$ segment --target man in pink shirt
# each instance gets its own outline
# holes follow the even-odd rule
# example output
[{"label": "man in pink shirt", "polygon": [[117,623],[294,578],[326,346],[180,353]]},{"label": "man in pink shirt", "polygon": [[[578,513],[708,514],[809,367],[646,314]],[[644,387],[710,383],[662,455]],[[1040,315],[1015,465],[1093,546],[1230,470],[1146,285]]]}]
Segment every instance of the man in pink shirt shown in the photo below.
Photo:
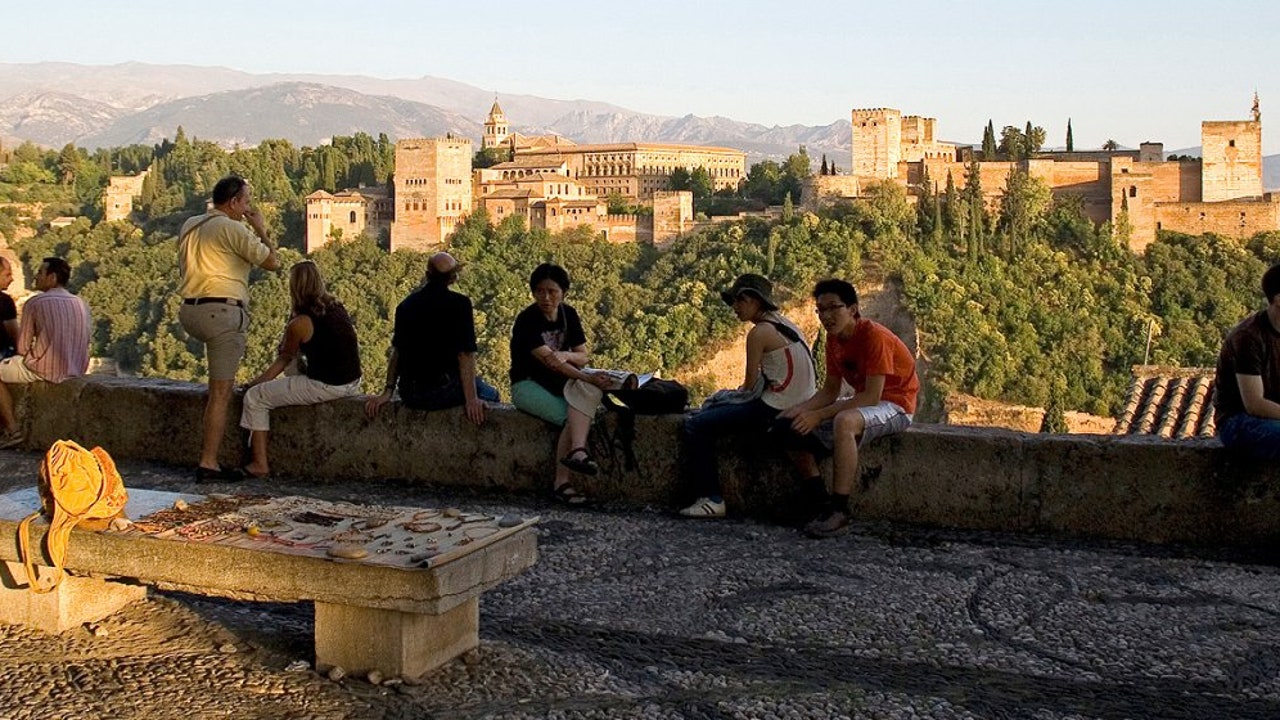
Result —
[{"label": "man in pink shirt", "polygon": [[36,289],[42,292],[27,301],[23,307],[16,355],[0,361],[0,431],[0,448],[14,447],[22,443],[23,439],[17,424],[12,396],[8,389],[8,384],[24,384],[44,381],[58,383],[68,378],[83,376],[88,369],[91,334],[91,320],[88,306],[83,300],[65,289],[71,273],[70,265],[61,258],[51,257],[43,260],[34,278]]}]

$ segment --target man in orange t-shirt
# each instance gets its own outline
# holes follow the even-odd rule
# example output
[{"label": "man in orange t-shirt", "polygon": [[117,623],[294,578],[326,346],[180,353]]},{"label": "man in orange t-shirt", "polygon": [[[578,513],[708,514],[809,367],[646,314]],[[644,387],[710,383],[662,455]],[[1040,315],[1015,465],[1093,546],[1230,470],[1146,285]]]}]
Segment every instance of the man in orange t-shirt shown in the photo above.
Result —
[{"label": "man in orange t-shirt", "polygon": [[[813,493],[825,492],[814,451],[825,450],[835,453],[832,489],[822,513],[804,528],[811,537],[832,537],[846,533],[850,524],[849,496],[858,476],[858,449],[863,443],[905,430],[912,422],[919,386],[914,357],[902,341],[884,326],[860,316],[856,289],[848,282],[832,279],[819,282],[812,293],[819,318],[827,333],[826,350],[826,379],[822,388],[808,400],[778,415],[801,440],[793,457]],[[846,382],[855,390],[854,396],[840,398],[841,386]]]}]

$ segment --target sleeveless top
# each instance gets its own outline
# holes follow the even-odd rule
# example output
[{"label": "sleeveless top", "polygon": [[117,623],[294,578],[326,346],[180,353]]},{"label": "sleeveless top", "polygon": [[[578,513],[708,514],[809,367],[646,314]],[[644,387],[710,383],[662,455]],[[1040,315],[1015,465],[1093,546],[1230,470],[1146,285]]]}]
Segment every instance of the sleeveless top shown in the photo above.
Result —
[{"label": "sleeveless top", "polygon": [[780,410],[788,409],[808,399],[816,393],[816,372],[813,358],[800,330],[788,320],[775,313],[771,313],[763,320],[770,323],[790,342],[781,348],[763,353],[761,360],[761,372],[767,382],[761,399],[770,407]]},{"label": "sleeveless top", "polygon": [[353,324],[345,308],[339,303],[335,303],[325,315],[321,316],[308,312],[302,313],[311,319],[313,326],[313,335],[309,341],[301,344],[301,351],[306,359],[305,375],[314,380],[330,385],[346,385],[359,379],[362,375],[357,338]]}]

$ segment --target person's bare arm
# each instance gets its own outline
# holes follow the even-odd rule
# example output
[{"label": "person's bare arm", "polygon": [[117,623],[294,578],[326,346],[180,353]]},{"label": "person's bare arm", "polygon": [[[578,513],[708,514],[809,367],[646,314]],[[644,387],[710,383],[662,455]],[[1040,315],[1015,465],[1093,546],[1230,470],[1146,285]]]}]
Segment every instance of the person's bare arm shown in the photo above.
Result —
[{"label": "person's bare arm", "polygon": [[1264,398],[1264,389],[1261,376],[1236,374],[1237,383],[1245,410],[1249,415],[1263,418],[1280,419],[1280,404]]},{"label": "person's bare arm", "polygon": [[398,377],[398,351],[392,345],[388,361],[385,388],[384,392],[367,400],[365,408],[366,416],[371,419],[375,417],[383,406],[387,404],[391,399],[395,390]]},{"label": "person's bare arm", "polygon": [[266,382],[279,376],[298,355],[301,344],[309,341],[314,332],[314,327],[310,318],[304,315],[293,317],[286,327],[283,339],[279,347],[276,359],[257,377],[245,385],[245,389]]},{"label": "person's bare arm", "polygon": [[[533,356],[549,369],[568,379],[576,379],[593,384],[607,390],[612,384],[610,378],[605,375],[586,372],[580,367],[565,359],[566,353],[555,352],[545,345],[542,345],[532,351]],[[585,346],[580,345],[571,349],[570,355],[586,357]]]},{"label": "person's bare arm", "polygon": [[269,241],[265,226],[265,222],[261,213],[256,207],[251,207],[244,213],[244,218],[264,245],[270,250],[269,255],[258,265],[264,269],[270,271],[275,271],[281,268],[282,264],[274,246]]},{"label": "person's bare arm", "polygon": [[459,370],[459,377],[465,400],[464,406],[467,417],[474,425],[479,426],[485,422],[485,403],[477,397],[476,386],[475,352],[461,352],[457,355]]}]

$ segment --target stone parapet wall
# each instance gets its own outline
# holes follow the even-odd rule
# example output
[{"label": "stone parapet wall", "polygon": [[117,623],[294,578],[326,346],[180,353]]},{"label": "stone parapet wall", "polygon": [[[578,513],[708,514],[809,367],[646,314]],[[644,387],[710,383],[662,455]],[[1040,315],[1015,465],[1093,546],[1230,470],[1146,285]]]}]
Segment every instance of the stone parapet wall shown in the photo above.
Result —
[{"label": "stone parapet wall", "polygon": [[[957,528],[1054,533],[1147,541],[1258,546],[1280,541],[1280,471],[1229,456],[1215,440],[1166,441],[1149,438],[1090,435],[1052,436],[997,430],[920,425],[897,437],[873,444],[864,454],[861,486],[854,494],[855,511],[862,518]],[[304,475],[318,482],[390,479],[509,492],[541,492],[550,486],[556,429],[508,407],[493,408],[483,429],[469,425],[460,410],[425,413],[392,405],[375,422],[364,419],[362,400],[350,399],[313,407],[281,409],[272,413],[271,457],[275,473]],[[93,378],[15,389],[31,449],[45,448],[59,437],[102,446],[117,457],[189,465],[197,458],[204,387],[183,382],[108,378]],[[605,468],[591,489],[607,501],[672,508],[686,496],[679,479],[678,416],[638,417],[635,450],[637,470],[624,470],[621,457],[597,451]],[[745,437],[724,444],[720,469],[731,514],[765,517],[785,505],[792,483],[790,470],[771,444]],[[224,464],[239,459],[240,435],[233,422],[223,446]]]}]

